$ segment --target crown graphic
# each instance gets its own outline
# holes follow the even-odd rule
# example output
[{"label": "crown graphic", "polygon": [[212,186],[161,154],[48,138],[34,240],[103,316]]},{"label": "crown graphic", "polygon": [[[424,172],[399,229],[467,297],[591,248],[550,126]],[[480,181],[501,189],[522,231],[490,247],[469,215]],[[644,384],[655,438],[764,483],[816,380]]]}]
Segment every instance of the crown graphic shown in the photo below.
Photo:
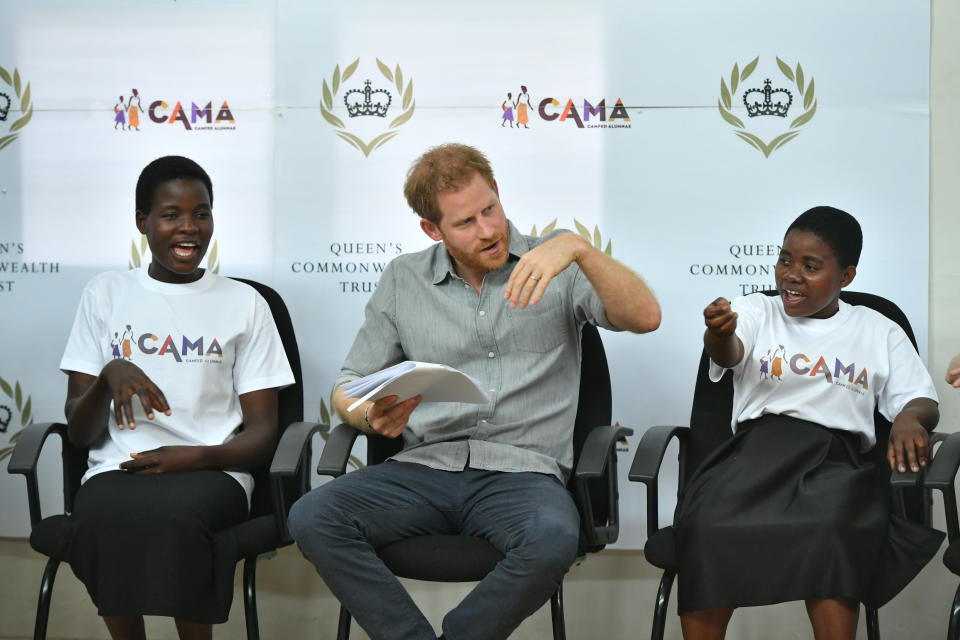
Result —
[{"label": "crown graphic", "polygon": [[6,121],[11,104],[11,100],[7,94],[0,92],[0,121]]},{"label": "crown graphic", "polygon": [[[379,89],[375,90],[371,89],[371,80],[366,80],[365,85],[363,89],[352,89],[346,92],[344,99],[344,103],[348,111],[349,117],[366,116],[372,116],[385,117],[392,100],[391,94],[386,89]],[[379,98],[386,97],[386,102],[372,102],[374,94],[383,94],[383,96],[376,96]],[[360,95],[364,96],[361,103]]]},{"label": "crown graphic", "polygon": [[754,88],[744,92],[743,99],[749,117],[764,116],[773,116],[786,117],[792,102],[792,95],[788,90],[781,88],[771,89],[771,80],[766,79],[763,89]]}]

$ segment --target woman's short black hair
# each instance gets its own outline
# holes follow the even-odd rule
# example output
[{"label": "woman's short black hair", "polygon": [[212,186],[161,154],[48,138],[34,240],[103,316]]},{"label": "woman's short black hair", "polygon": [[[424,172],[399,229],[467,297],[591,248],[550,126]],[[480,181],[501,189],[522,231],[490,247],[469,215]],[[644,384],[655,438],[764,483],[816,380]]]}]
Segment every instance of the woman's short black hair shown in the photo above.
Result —
[{"label": "woman's short black hair", "polygon": [[817,206],[802,213],[788,228],[785,236],[794,230],[810,232],[816,235],[831,248],[835,255],[841,268],[849,266],[857,266],[862,248],[862,230],[856,219],[848,213],[839,209],[828,206]]},{"label": "woman's short black hair", "polygon": [[145,214],[149,213],[157,187],[162,183],[182,178],[200,180],[207,188],[211,206],[213,205],[213,193],[211,180],[203,168],[191,159],[181,156],[164,156],[149,163],[142,171],[137,182],[135,196],[136,210],[140,211]]}]

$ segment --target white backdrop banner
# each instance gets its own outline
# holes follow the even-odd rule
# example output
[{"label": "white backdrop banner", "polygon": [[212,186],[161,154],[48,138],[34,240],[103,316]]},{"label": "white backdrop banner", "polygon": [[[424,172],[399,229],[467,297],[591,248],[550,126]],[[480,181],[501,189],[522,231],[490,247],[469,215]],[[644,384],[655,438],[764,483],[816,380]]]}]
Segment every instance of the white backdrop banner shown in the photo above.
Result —
[{"label": "white backdrop banner", "polygon": [[[614,419],[636,431],[620,448],[622,529],[619,547],[640,548],[645,540],[645,492],[625,479],[638,438],[650,425],[687,423],[702,340],[702,309],[714,298],[774,287],[773,269],[785,228],[802,210],[825,203],[853,212],[864,228],[864,251],[854,289],[879,293],[897,302],[912,320],[923,356],[927,348],[929,3],[809,1],[801,8],[742,1],[610,2],[490,2],[470,6],[432,1],[334,3],[227,1],[132,3],[108,0],[82,4],[55,0],[0,9],[0,274],[0,452],[29,421],[62,420],[66,377],[56,369],[84,282],[100,270],[133,268],[150,257],[134,225],[134,186],[141,167],[160,154],[189,155],[206,168],[214,181],[216,230],[207,267],[272,284],[290,305],[303,360],[308,420],[326,415],[330,389],[382,269],[394,256],[430,245],[401,194],[410,162],[430,145],[457,140],[480,147],[492,160],[506,213],[521,231],[539,233],[552,225],[577,231],[644,276],[662,301],[663,325],[646,336],[604,333],[613,378]],[[0,536],[23,536],[29,530],[23,481],[5,474],[0,477]],[[671,516],[676,473],[671,469],[661,490],[661,514]],[[59,490],[47,482],[46,504],[55,509]],[[45,472],[57,476],[55,456],[47,455]]]}]

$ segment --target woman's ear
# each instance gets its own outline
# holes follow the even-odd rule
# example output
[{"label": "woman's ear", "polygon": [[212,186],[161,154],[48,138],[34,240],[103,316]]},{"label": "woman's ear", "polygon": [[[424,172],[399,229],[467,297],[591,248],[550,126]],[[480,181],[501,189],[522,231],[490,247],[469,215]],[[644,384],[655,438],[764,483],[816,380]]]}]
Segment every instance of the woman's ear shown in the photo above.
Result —
[{"label": "woman's ear", "polygon": [[854,279],[856,275],[856,267],[852,265],[849,265],[841,272],[840,287],[843,288],[847,287]]},{"label": "woman's ear", "polygon": [[141,234],[145,234],[146,226],[145,221],[147,214],[138,209],[135,213],[135,219],[137,228]]}]

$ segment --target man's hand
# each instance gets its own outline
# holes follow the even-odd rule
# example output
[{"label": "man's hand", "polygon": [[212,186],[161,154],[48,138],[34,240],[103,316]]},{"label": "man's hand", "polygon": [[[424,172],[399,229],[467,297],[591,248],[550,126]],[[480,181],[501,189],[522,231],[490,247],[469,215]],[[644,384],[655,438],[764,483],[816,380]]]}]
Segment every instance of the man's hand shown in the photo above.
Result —
[{"label": "man's hand", "polygon": [[960,388],[960,353],[949,362],[946,378],[946,382],[955,388]]},{"label": "man's hand", "polygon": [[706,307],[703,312],[706,326],[708,331],[719,338],[725,338],[734,334],[737,324],[737,313],[733,311],[729,301],[722,297],[715,300]]},{"label": "man's hand", "polygon": [[378,434],[393,438],[399,436],[407,424],[412,411],[421,403],[422,396],[418,395],[398,403],[396,395],[391,395],[380,399],[364,408],[365,421],[368,427]]},{"label": "man's hand", "polygon": [[132,460],[121,463],[120,468],[130,472],[147,473],[174,473],[205,469],[205,446],[165,446],[138,453],[130,453]]},{"label": "man's hand", "polygon": [[132,401],[134,397],[138,398],[148,419],[154,419],[154,409],[170,415],[171,411],[163,393],[141,369],[129,361],[117,359],[107,364],[101,371],[100,377],[107,385],[112,396],[114,416],[119,429],[124,429],[125,425],[134,430],[136,426],[133,415]]},{"label": "man's hand", "polygon": [[930,450],[928,432],[916,419],[901,413],[895,420],[891,429],[887,453],[887,459],[892,470],[897,470],[902,473],[906,471],[907,464],[912,472],[919,472],[920,468],[926,465]]},{"label": "man's hand", "polygon": [[504,296],[509,302],[511,308],[533,306],[543,297],[551,280],[579,258],[586,242],[582,237],[572,233],[564,233],[548,240],[521,256],[514,268],[507,284]]}]

